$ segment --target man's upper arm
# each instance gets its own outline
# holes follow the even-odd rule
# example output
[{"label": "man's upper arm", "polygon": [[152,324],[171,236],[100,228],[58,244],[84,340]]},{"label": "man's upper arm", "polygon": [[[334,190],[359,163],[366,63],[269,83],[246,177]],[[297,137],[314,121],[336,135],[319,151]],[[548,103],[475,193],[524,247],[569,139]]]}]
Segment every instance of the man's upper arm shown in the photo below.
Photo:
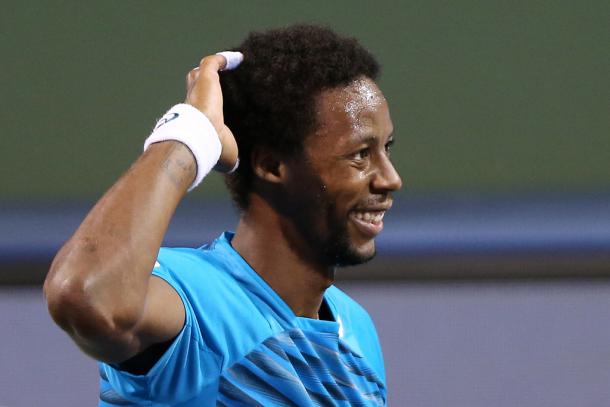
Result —
[{"label": "man's upper arm", "polygon": [[[90,356],[102,362],[109,363],[121,363],[145,351],[153,345],[169,341],[179,334],[185,322],[185,309],[181,297],[171,285],[161,278],[153,275],[150,278],[144,305],[141,316],[136,324],[128,329],[118,329],[108,332],[101,331],[102,335],[96,335],[85,334],[77,329],[71,329],[67,331],[79,347]],[[91,320],[91,324],[96,324],[95,320]],[[86,309],[79,312],[86,312]]]},{"label": "man's upper arm", "polygon": [[[139,345],[139,353],[132,353],[129,358],[111,363],[100,363],[103,380],[122,397],[139,405],[154,400],[163,405],[176,405],[197,395],[218,377],[222,358],[205,346],[201,340],[196,311],[189,290],[191,286],[163,265],[155,269],[150,279],[146,308],[134,339]],[[172,262],[174,268],[179,266]]]},{"label": "man's upper arm", "polygon": [[168,282],[161,278],[154,275],[150,279],[142,321],[136,328],[136,335],[141,343],[140,352],[154,344],[168,341],[176,337],[184,325],[185,317],[185,312],[184,305],[180,296],[172,286]]},{"label": "man's upper arm", "polygon": [[182,329],[185,319],[185,310],[181,298],[171,285],[163,279],[153,275],[150,280],[147,300],[142,323],[138,328],[139,346],[138,353],[123,362],[119,363],[120,369],[138,375],[146,374],[164,354]]}]

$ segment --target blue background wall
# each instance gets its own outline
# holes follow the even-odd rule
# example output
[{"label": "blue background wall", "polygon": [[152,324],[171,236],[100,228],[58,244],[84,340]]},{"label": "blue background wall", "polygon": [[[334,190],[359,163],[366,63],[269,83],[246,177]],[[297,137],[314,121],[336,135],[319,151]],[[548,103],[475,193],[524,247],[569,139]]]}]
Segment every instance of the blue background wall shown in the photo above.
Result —
[{"label": "blue background wall", "polygon": [[[610,285],[609,281],[469,282],[429,282],[351,283],[341,285],[368,309],[376,322],[385,355],[391,406],[430,407],[448,406],[461,407],[600,407],[610,405],[610,328],[607,322],[610,305]],[[98,393],[96,365],[73,345],[48,319],[39,289],[0,289],[0,324],[3,328],[0,356],[0,406],[12,407],[51,406],[76,407],[95,405]]]}]

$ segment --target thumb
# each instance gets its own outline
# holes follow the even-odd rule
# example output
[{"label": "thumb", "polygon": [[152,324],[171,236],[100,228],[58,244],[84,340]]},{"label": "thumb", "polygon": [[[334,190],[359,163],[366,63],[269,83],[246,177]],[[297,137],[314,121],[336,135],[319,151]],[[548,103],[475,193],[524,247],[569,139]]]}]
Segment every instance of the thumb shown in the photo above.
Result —
[{"label": "thumb", "polygon": [[222,148],[221,155],[218,162],[214,168],[216,170],[220,172],[227,173],[234,169],[238,160],[238,147],[234,136],[231,130],[224,124],[218,133]]}]

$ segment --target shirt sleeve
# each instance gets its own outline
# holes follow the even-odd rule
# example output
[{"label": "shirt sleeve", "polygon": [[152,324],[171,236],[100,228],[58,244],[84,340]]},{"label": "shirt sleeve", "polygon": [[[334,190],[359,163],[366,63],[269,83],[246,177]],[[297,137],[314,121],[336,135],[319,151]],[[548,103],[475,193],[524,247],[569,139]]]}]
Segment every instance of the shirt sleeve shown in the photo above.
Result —
[{"label": "shirt sleeve", "polygon": [[173,404],[188,400],[203,392],[206,387],[212,385],[217,379],[220,366],[219,358],[204,345],[198,325],[195,311],[192,306],[190,294],[183,289],[184,285],[171,269],[171,262],[160,257],[156,263],[152,274],[163,279],[179,294],[185,309],[185,322],[183,328],[166,351],[146,375],[135,375],[120,369],[117,365],[100,363],[101,372],[115,392],[121,397],[133,402],[149,402]]}]

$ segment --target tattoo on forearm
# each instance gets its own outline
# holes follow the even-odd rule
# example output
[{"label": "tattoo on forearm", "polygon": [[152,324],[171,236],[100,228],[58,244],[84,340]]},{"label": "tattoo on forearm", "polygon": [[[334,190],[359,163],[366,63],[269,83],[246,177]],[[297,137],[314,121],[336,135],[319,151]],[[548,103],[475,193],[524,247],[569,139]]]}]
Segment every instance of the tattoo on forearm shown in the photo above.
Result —
[{"label": "tattoo on forearm", "polygon": [[184,158],[184,153],[190,154],[185,146],[176,142],[168,152],[166,157],[162,165],[162,168],[164,173],[176,187],[181,188],[186,182],[190,183],[196,170],[195,165],[191,160]]}]

